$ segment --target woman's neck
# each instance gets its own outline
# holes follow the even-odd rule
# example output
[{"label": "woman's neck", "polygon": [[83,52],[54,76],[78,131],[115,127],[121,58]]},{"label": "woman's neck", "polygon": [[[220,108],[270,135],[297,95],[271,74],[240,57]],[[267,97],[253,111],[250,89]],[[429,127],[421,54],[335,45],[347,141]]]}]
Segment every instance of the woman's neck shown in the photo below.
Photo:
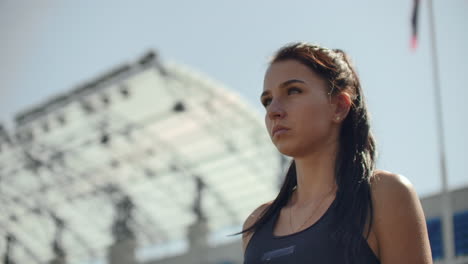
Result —
[{"label": "woman's neck", "polygon": [[316,199],[320,199],[325,195],[329,194],[331,190],[336,191],[335,170],[335,164],[337,148],[337,144],[330,144],[321,150],[300,158],[295,158],[295,162],[297,178],[297,188],[295,191],[296,195],[294,205],[300,207],[304,205],[308,202]]}]

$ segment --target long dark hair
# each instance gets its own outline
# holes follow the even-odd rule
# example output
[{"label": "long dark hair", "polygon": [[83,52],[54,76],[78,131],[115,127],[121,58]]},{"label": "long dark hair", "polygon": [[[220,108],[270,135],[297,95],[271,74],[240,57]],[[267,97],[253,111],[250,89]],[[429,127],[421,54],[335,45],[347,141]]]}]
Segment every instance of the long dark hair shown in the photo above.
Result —
[{"label": "long dark hair", "polygon": [[[357,261],[356,257],[363,242],[363,235],[368,221],[369,225],[366,236],[366,240],[370,233],[373,216],[373,211],[370,186],[370,178],[374,170],[376,153],[374,138],[370,131],[369,117],[358,76],[347,55],[342,50],[325,48],[320,46],[306,43],[293,43],[283,47],[273,56],[270,65],[276,62],[288,60],[295,60],[305,65],[328,82],[330,96],[334,96],[342,92],[346,92],[351,95],[352,104],[348,114],[342,123],[339,136],[339,148],[336,159],[335,168],[335,180],[338,187],[336,195],[336,216],[333,222],[334,232],[330,236],[343,246],[345,250],[345,258],[348,264]],[[278,195],[253,225],[238,233],[253,232],[262,226],[290,200],[293,189],[297,184],[295,163],[293,159],[288,169]]]}]

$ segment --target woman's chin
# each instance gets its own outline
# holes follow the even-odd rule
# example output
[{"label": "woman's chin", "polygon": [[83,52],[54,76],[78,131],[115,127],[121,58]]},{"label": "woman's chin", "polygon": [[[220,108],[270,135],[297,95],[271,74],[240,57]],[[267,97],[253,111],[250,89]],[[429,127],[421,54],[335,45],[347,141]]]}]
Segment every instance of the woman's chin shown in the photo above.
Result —
[{"label": "woman's chin", "polygon": [[276,147],[280,153],[286,156],[293,157],[297,154],[297,148],[291,147],[290,145],[284,144],[276,144]]}]

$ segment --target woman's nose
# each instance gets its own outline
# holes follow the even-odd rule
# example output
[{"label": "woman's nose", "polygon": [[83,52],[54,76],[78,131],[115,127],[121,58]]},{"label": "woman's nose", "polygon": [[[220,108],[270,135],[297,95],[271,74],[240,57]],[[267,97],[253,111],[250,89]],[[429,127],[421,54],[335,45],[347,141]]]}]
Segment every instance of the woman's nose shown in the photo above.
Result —
[{"label": "woman's nose", "polygon": [[283,107],[277,103],[273,102],[272,101],[268,108],[268,117],[272,120],[279,118],[283,118],[286,116],[286,112],[285,112]]}]

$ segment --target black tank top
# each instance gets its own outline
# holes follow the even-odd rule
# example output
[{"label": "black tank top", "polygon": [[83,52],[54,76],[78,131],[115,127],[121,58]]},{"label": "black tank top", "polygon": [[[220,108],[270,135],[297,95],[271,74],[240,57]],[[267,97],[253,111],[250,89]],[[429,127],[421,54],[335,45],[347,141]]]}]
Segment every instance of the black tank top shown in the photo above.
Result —
[{"label": "black tank top", "polygon": [[[275,224],[279,215],[279,210],[259,229],[254,233],[247,246],[244,256],[244,264],[258,264],[262,263],[281,264],[285,263],[304,264],[341,264],[345,263],[344,250],[338,243],[329,237],[332,232],[331,224],[331,220],[335,212],[335,208],[336,198],[335,199],[324,214],[313,224],[305,229],[295,233],[283,236],[274,236],[273,232]],[[357,263],[368,264],[380,264],[380,262],[370,248],[365,239],[362,239]]]}]

